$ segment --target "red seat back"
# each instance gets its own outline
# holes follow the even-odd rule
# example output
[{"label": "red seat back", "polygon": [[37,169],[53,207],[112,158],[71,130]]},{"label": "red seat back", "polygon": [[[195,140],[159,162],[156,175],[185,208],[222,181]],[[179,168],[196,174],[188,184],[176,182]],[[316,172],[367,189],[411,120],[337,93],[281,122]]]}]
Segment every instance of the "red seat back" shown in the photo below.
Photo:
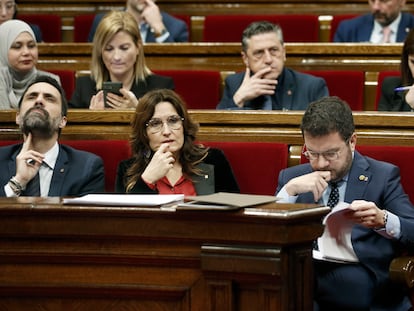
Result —
[{"label": "red seat back", "polygon": [[203,37],[203,42],[241,42],[243,30],[252,22],[265,20],[280,25],[283,31],[284,39],[285,42],[319,42],[319,24],[318,15],[304,14],[302,15],[209,15],[205,16],[204,24]]},{"label": "red seat back", "polygon": [[203,142],[204,145],[220,149],[223,151],[231,165],[235,176],[239,184],[241,193],[250,194],[275,195],[277,185],[277,181],[280,170],[287,167],[288,163],[288,148],[287,144],[279,143],[251,142]]},{"label": "red seat back", "polygon": [[42,37],[44,42],[62,42],[62,32],[61,34],[62,27],[62,23],[61,16],[53,14],[18,14],[18,18],[26,22],[26,23],[38,25],[42,33]]},{"label": "red seat back", "polygon": [[327,70],[323,71],[315,70],[310,71],[304,71],[304,72],[317,76],[324,78],[327,84],[328,89],[331,96],[337,96],[346,101],[349,105],[353,111],[360,111],[364,110],[364,91],[365,75],[364,71],[351,71],[345,70],[341,71],[335,70]]},{"label": "red seat back", "polygon": [[392,76],[397,76],[398,78],[401,74],[400,75],[400,71],[394,71],[380,71],[378,75],[377,81],[376,94],[375,106],[375,110],[378,110],[378,105],[381,97],[382,87],[383,82],[384,78]]},{"label": "red seat back", "polygon": [[70,100],[74,91],[75,87],[76,74],[75,71],[71,70],[48,70],[48,71],[57,75],[60,77],[61,84],[65,92],[66,98],[68,100]]},{"label": "red seat back", "polygon": [[74,16],[74,20],[73,25],[74,25],[73,40],[75,42],[88,42],[88,38],[89,34],[93,21],[95,17],[95,14],[85,14],[81,15]]},{"label": "red seat back", "polygon": [[220,99],[220,91],[221,77],[219,71],[207,70],[154,70],[155,73],[165,76],[169,76],[174,80],[175,90],[185,101],[188,109],[215,109]]},{"label": "red seat back", "polygon": [[355,14],[340,14],[338,15],[334,15],[330,24],[330,36],[329,40],[332,42],[333,42],[334,36],[340,22],[344,20],[353,18],[359,15]]},{"label": "red seat back", "polygon": [[114,191],[117,169],[119,162],[130,157],[131,156],[129,142],[126,140],[65,140],[60,142],[60,143],[68,145],[76,149],[81,150],[87,151],[95,154],[101,157],[104,163],[105,177],[105,188],[106,192],[112,192]]}]

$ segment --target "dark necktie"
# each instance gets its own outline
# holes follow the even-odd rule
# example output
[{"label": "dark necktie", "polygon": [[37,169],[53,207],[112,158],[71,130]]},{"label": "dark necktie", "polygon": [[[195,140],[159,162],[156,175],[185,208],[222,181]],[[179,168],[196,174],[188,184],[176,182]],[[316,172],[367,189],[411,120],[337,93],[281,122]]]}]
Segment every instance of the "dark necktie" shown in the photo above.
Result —
[{"label": "dark necktie", "polygon": [[331,183],[330,184],[331,190],[327,204],[328,207],[332,208],[338,204],[339,200],[339,195],[338,184],[337,182],[333,182]]},{"label": "dark necktie", "polygon": [[40,182],[39,173],[37,173],[33,179],[27,184],[26,189],[22,194],[22,196],[40,196]]}]

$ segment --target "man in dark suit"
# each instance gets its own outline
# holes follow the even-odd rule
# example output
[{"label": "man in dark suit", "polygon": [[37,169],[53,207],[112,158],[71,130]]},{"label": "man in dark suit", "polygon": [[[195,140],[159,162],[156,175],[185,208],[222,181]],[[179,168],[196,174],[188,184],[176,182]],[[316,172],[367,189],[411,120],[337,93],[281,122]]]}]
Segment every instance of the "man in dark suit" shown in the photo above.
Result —
[{"label": "man in dark suit", "polygon": [[24,140],[22,144],[11,145],[0,148],[0,184],[4,186],[0,188],[0,196],[79,196],[91,193],[104,192],[104,172],[102,159],[95,155],[87,152],[76,150],[70,147],[58,144],[58,138],[61,130],[66,124],[67,105],[63,89],[52,77],[40,76],[29,85],[23,94],[19,103],[19,110],[16,115],[16,122],[22,131]]},{"label": "man in dark suit", "polygon": [[246,67],[245,71],[228,76],[225,81],[225,87],[222,98],[216,109],[241,109],[252,110],[256,109],[273,110],[304,110],[310,102],[328,95],[328,89],[324,79],[283,67],[286,57],[282,30],[279,26],[266,21],[253,22],[243,31],[242,40],[242,58]]},{"label": "man in dark suit", "polygon": [[[155,0],[127,0],[126,5],[126,10],[134,16],[138,23],[143,41],[148,42],[160,43],[167,42],[189,42],[189,37],[188,28],[185,22],[168,14],[168,13],[160,11],[159,7],[155,4]],[[97,14],[94,19],[88,38],[88,42],[92,42],[97,27],[104,14]]]},{"label": "man in dark suit", "polygon": [[404,0],[389,0],[385,1],[377,0],[368,0],[371,9],[371,13],[340,22],[334,36],[334,42],[369,42],[377,44],[380,43],[388,43],[403,42],[410,29],[414,27],[414,15],[402,11],[406,1]]},{"label": "man in dark suit", "polygon": [[[343,214],[345,218],[336,226],[337,232],[329,231],[333,236],[334,251],[345,249],[348,256],[339,256],[334,260],[327,257],[320,237],[313,253],[315,272],[315,310],[410,310],[411,304],[405,290],[399,285],[390,282],[388,270],[392,259],[408,246],[413,246],[414,238],[414,208],[400,182],[399,168],[391,164],[363,156],[355,150],[357,138],[351,109],[346,103],[337,97],[326,97],[310,104],[303,117],[301,127],[304,143],[303,154],[310,162],[280,171],[276,193],[282,202],[317,203],[332,207],[334,211],[338,209],[337,202],[345,202],[349,203]],[[343,231],[337,228],[350,228]]]}]

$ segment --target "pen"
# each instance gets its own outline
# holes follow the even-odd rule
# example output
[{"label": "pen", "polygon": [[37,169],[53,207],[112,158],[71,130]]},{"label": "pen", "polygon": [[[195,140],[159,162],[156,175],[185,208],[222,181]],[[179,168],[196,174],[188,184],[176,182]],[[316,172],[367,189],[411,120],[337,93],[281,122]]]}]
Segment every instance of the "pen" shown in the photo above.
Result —
[{"label": "pen", "polygon": [[396,92],[409,90],[412,86],[405,86],[403,87],[398,87],[393,90]]}]

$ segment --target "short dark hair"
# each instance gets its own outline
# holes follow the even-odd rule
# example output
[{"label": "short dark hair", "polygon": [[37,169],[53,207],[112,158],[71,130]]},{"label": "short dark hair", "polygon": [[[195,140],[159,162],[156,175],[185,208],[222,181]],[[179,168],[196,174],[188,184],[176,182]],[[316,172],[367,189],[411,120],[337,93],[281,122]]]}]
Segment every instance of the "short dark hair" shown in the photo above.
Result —
[{"label": "short dark hair", "polygon": [[345,142],[349,140],[354,132],[355,128],[352,111],[348,104],[343,100],[335,96],[327,96],[311,103],[309,105],[302,118],[301,127],[302,135],[307,134],[313,137],[324,136],[333,133],[338,132]]},{"label": "short dark hair", "polygon": [[29,83],[22,95],[19,101],[18,105],[19,109],[20,109],[23,99],[28,89],[33,85],[39,83],[47,83],[51,85],[56,88],[61,96],[62,108],[62,116],[66,116],[67,114],[68,106],[64,89],[62,87],[57,81],[57,80],[49,76],[45,75],[40,75],[35,78],[36,79]]},{"label": "short dark hair", "polygon": [[284,44],[283,33],[281,28],[278,24],[274,24],[270,22],[266,21],[257,21],[248,25],[245,29],[242,34],[242,39],[241,41],[242,45],[242,49],[245,53],[248,47],[248,39],[255,35],[273,32],[277,34],[282,45]]}]

